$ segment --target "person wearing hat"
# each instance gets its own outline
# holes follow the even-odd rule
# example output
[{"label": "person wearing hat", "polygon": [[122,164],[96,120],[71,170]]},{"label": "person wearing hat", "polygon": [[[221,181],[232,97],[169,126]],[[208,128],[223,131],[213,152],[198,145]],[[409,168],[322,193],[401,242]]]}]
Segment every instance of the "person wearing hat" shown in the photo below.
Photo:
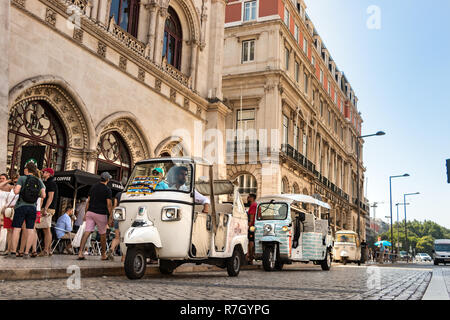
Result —
[{"label": "person wearing hat", "polygon": [[157,167],[152,170],[152,175],[158,177],[159,179],[159,181],[155,187],[155,190],[162,190],[169,189],[169,187],[167,183],[163,180],[164,178],[164,172],[163,168]]},{"label": "person wearing hat", "polygon": [[39,256],[47,256],[51,255],[51,245],[52,241],[51,224],[54,213],[55,215],[56,204],[58,196],[58,187],[55,181],[54,174],[54,170],[51,168],[46,168],[42,170],[42,177],[46,192],[46,196],[42,204],[41,209],[41,217],[40,222],[36,224],[36,229],[40,229],[43,230],[44,236],[44,247]]},{"label": "person wearing hat", "polygon": [[86,221],[86,228],[81,240],[78,257],[78,260],[85,260],[84,253],[86,243],[89,236],[94,230],[96,225],[100,235],[101,249],[101,260],[108,260],[106,253],[106,236],[107,226],[113,227],[112,202],[112,191],[107,185],[112,177],[108,172],[103,172],[100,177],[100,181],[92,186],[89,193],[86,205],[86,213],[83,219]]}]

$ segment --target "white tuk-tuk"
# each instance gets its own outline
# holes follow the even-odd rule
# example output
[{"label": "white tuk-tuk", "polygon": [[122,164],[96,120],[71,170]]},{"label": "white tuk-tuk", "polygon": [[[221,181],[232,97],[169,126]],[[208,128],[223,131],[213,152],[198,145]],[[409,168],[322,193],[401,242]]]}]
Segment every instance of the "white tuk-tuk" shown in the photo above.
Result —
[{"label": "white tuk-tuk", "polygon": [[[158,158],[138,162],[135,166],[125,189],[121,197],[120,206],[115,208],[113,213],[119,224],[121,235],[121,250],[126,253],[124,266],[127,277],[131,279],[137,279],[144,276],[148,259],[159,259],[159,271],[164,274],[172,274],[175,268],[184,263],[210,264],[227,269],[229,276],[237,276],[248,248],[247,228],[248,224],[246,212],[236,186],[228,180],[213,180],[213,166],[201,159],[187,158]],[[210,213],[203,213],[204,206],[196,204],[200,198],[210,200]],[[233,203],[219,203],[217,195],[233,195]]]},{"label": "white tuk-tuk", "polygon": [[[322,266],[322,270],[329,270],[331,266],[331,253],[333,242],[328,220],[329,214],[322,211],[331,209],[329,205],[310,196],[299,194],[282,194],[280,195],[266,196],[259,199],[257,213],[254,230],[255,234],[255,256],[257,260],[262,260],[265,271],[281,270],[284,264],[291,264],[295,261],[307,263],[311,261]],[[314,206],[315,211],[308,212],[308,207]]]},{"label": "white tuk-tuk", "polygon": [[359,265],[361,264],[361,244],[357,233],[353,231],[349,230],[342,230],[336,232],[334,245],[333,252],[333,257],[334,261],[342,262],[344,265],[348,262],[353,262]]}]

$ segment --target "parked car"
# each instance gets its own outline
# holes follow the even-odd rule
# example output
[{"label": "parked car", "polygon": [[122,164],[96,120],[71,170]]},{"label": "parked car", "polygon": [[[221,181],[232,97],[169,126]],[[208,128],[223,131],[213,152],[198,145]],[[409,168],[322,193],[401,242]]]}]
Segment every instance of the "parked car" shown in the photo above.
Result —
[{"label": "parked car", "polygon": [[401,261],[412,260],[412,258],[410,254],[409,254],[405,251],[400,251],[399,253],[399,257]]},{"label": "parked car", "polygon": [[418,262],[424,262],[428,261],[431,262],[432,260],[431,256],[430,256],[426,253],[418,253],[417,255],[416,253],[415,260]]}]

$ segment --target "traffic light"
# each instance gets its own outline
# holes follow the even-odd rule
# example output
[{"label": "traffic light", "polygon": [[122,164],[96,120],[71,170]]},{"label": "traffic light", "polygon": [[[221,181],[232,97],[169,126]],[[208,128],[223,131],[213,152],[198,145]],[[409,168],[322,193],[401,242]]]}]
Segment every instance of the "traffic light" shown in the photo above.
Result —
[{"label": "traffic light", "polygon": [[447,172],[447,182],[450,183],[450,159],[448,159],[446,160]]}]

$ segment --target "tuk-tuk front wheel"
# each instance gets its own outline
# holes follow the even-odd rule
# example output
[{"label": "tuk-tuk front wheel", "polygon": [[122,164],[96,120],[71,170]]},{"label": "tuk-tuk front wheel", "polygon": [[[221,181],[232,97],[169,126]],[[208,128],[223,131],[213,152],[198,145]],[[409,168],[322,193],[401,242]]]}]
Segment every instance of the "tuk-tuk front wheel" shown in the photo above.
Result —
[{"label": "tuk-tuk front wheel", "polygon": [[227,272],[229,276],[233,277],[238,276],[242,262],[242,255],[238,247],[234,247],[233,253],[232,257],[228,258],[226,264]]},{"label": "tuk-tuk front wheel", "polygon": [[144,276],[146,269],[146,255],[144,250],[134,246],[132,246],[127,249],[124,265],[126,275],[128,278],[133,280],[142,278]]},{"label": "tuk-tuk front wheel", "polygon": [[263,267],[265,271],[274,271],[275,268],[277,263],[277,244],[273,244],[275,245],[268,245],[264,247],[262,260],[263,262]]},{"label": "tuk-tuk front wheel", "polygon": [[321,266],[322,270],[326,271],[330,270],[331,266],[331,255],[329,251],[330,250],[327,250],[325,259],[321,262]]}]

